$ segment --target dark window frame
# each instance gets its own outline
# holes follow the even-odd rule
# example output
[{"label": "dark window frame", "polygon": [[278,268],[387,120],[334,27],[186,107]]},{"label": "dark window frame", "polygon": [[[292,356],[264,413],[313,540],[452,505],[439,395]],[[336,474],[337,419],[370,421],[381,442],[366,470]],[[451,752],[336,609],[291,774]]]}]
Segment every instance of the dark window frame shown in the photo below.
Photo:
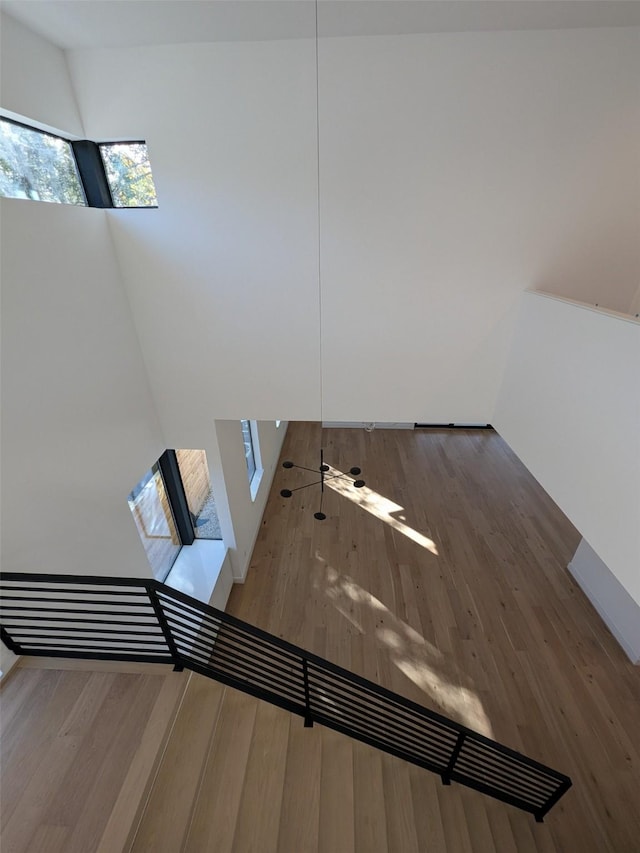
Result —
[{"label": "dark window frame", "polygon": [[60,140],[68,144],[74,161],[81,189],[85,197],[86,207],[117,210],[158,209],[158,205],[133,205],[121,206],[115,205],[109,184],[100,150],[102,146],[107,147],[122,144],[146,144],[146,140],[120,140],[105,142],[95,142],[91,140],[73,140],[56,133],[36,127],[4,115],[0,115],[1,120],[39,134],[43,136],[49,136]]},{"label": "dark window frame", "polygon": [[184,486],[178,464],[175,449],[168,449],[159,457],[158,464],[164,482],[169,504],[173,514],[179,538],[182,545],[192,545],[196,539],[191,514],[189,509]]}]

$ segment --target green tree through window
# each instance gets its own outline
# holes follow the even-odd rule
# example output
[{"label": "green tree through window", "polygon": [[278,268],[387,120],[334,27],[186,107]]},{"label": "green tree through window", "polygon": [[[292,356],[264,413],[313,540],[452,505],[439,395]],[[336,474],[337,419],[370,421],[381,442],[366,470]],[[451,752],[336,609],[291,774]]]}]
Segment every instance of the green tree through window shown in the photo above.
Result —
[{"label": "green tree through window", "polygon": [[86,203],[69,142],[58,137],[5,120],[0,118],[0,196],[81,205]]},{"label": "green tree through window", "polygon": [[115,207],[152,207],[157,205],[157,199],[146,144],[141,142],[101,144],[100,148],[110,189]]}]

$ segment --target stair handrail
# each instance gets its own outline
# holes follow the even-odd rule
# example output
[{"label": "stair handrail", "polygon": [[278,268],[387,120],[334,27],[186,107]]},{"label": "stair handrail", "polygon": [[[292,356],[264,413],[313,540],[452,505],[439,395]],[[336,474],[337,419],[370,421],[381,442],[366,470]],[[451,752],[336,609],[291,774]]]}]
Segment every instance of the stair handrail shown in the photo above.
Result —
[{"label": "stair handrail", "polygon": [[571,778],[476,731],[300,647],[154,579],[34,573],[1,572],[0,577],[0,637],[15,654],[51,657],[171,663],[177,671],[187,668],[302,716],[305,725],[322,724],[440,775],[445,786],[454,781],[532,813],[539,823],[571,786]]}]

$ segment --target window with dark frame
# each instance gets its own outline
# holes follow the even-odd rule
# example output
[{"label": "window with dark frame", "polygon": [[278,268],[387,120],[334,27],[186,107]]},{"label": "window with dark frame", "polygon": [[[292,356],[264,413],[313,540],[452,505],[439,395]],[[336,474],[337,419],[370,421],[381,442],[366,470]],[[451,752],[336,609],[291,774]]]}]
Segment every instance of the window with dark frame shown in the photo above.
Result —
[{"label": "window with dark frame", "polygon": [[142,141],[125,141],[98,143],[88,140],[70,140],[0,116],[0,196],[80,205],[101,208],[157,208],[157,198],[146,143]]},{"label": "window with dark frame", "polygon": [[159,581],[164,581],[171,569],[181,549],[183,543],[178,533],[175,516],[160,467],[157,462],[143,477],[128,496],[129,506],[154,576]]},{"label": "window with dark frame", "polygon": [[116,143],[100,143],[99,148],[114,206],[119,208],[132,207],[157,207],[157,199],[147,149],[146,142],[120,142]]},{"label": "window with dark frame", "polygon": [[60,137],[0,117],[0,196],[6,197],[86,206],[87,202],[70,142]]},{"label": "window with dark frame", "polygon": [[163,582],[168,575],[182,547],[192,545],[196,539],[222,539],[210,485],[205,451],[178,451],[170,449],[165,451],[160,458],[144,476],[128,496],[128,503],[155,578]]}]

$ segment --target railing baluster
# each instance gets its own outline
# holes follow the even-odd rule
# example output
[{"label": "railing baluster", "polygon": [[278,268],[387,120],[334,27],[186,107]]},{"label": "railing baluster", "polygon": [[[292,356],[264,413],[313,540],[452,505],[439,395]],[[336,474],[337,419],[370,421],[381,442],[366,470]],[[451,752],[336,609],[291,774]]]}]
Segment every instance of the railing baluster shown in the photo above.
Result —
[{"label": "railing baluster", "polygon": [[168,622],[165,615],[158,595],[153,585],[149,584],[146,588],[152,605],[157,617],[160,626],[162,630],[174,663],[174,671],[179,672],[184,670],[184,666],[182,657],[176,645]]},{"label": "railing baluster", "polygon": [[451,773],[452,773],[456,762],[466,738],[466,732],[460,732],[445,772],[440,776],[444,785],[451,785]]},{"label": "railing baluster", "polygon": [[303,658],[302,661],[304,690],[305,706],[304,727],[313,727],[313,720],[311,711],[310,698],[309,684],[308,663],[306,658]]},{"label": "railing baluster", "polygon": [[0,639],[7,647],[11,651],[15,654],[22,654],[20,645],[13,640],[4,627],[0,627]]},{"label": "railing baluster", "polygon": [[571,786],[571,781],[567,780],[559,785],[555,792],[549,798],[543,807],[534,813],[534,815],[536,822],[542,823],[544,817],[552,807],[563,795]]}]

